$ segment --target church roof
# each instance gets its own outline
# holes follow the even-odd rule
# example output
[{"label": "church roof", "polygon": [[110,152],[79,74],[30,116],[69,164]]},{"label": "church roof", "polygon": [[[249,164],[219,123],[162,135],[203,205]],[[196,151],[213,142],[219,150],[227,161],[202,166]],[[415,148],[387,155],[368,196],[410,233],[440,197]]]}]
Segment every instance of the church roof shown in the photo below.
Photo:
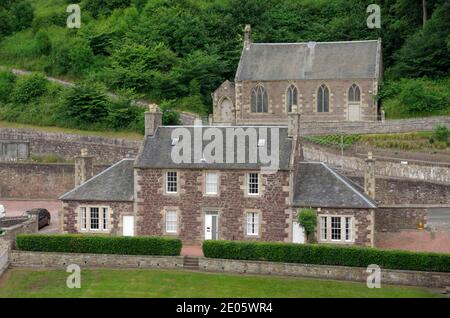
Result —
[{"label": "church roof", "polygon": [[347,178],[341,175],[322,162],[301,162],[294,182],[294,189],[293,206],[300,207],[345,208],[376,208],[376,204],[373,200],[360,190],[360,187]]},{"label": "church roof", "polygon": [[321,79],[352,79],[379,78],[381,43],[377,40],[367,40],[365,41],[327,42],[291,43],[252,43],[248,49],[244,48],[241,57],[235,79],[239,81],[261,81],[284,80]]}]

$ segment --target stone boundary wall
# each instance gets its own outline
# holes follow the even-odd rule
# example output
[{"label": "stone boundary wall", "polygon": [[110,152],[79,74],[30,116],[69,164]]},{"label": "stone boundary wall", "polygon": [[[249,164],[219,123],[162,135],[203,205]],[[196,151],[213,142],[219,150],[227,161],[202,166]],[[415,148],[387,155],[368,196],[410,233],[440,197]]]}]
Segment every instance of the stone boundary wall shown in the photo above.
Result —
[{"label": "stone boundary wall", "polygon": [[15,248],[15,244],[16,236],[20,234],[30,234],[38,232],[38,218],[34,215],[30,215],[29,219],[27,219],[23,222],[7,228],[2,229],[6,231],[0,236],[0,245],[5,244],[11,249]]},{"label": "stone boundary wall", "polygon": [[[389,160],[376,158],[375,167],[375,174],[378,176],[382,176],[398,178],[404,178],[443,183],[450,183],[450,165],[446,164],[432,164],[424,162],[412,162],[410,161],[406,164],[402,164],[400,160]],[[364,158],[360,157],[341,155],[330,151],[326,151],[320,147],[307,144],[303,145],[303,153],[305,160],[314,161],[320,161],[336,167],[341,167],[345,170],[349,170],[364,173],[366,165]]]},{"label": "stone boundary wall", "polygon": [[[408,205],[408,208],[415,205],[432,207],[433,206],[437,207],[446,205],[450,205],[450,184],[445,184],[415,180],[384,177],[377,177],[375,181],[375,198],[379,206],[403,206]],[[354,182],[359,185],[361,190],[364,191],[364,176],[341,171],[344,175]]]},{"label": "stone boundary wall", "polygon": [[[9,248],[8,244],[0,239],[0,277],[1,277],[4,271],[8,268],[9,264]],[[1,239],[1,235],[0,237]]]},{"label": "stone boundary wall", "polygon": [[[215,272],[221,272],[245,274],[279,275],[284,276],[295,276],[339,280],[366,282],[368,275],[365,268],[356,267],[307,264],[285,263],[222,259],[200,258],[199,265],[201,270]],[[381,284],[409,285],[418,286],[440,288],[449,286],[450,282],[450,273],[396,270],[381,269]]]},{"label": "stone boundary wall", "polygon": [[[49,163],[50,164],[38,163],[8,162],[0,162],[0,198],[7,199],[17,198],[24,199],[55,199],[66,192],[74,188],[75,184],[75,169],[73,164]],[[97,174],[108,167],[105,165],[94,165],[94,174]]]},{"label": "stone boundary wall", "polygon": [[96,163],[111,164],[116,162],[128,156],[136,156],[142,141],[117,138],[110,138],[95,136],[85,136],[73,134],[49,132],[38,131],[30,129],[0,128],[0,140],[21,140],[29,142],[29,150],[30,154],[43,155],[56,155],[68,160],[72,160],[79,155],[82,148],[87,148],[90,155],[94,157]]},{"label": "stone boundary wall", "polygon": [[[34,252],[12,250],[10,254],[10,262],[12,267],[51,268],[64,268],[70,264],[77,264],[82,267],[139,268],[164,268],[168,269],[183,268],[183,257],[158,256],[140,256],[66,253]],[[199,267],[201,271],[247,274],[293,276],[340,280],[344,280],[365,282],[367,278],[366,268],[337,266],[266,262],[203,258],[199,258]],[[391,270],[382,270],[382,284],[389,284],[410,285],[439,288],[450,286],[450,273]]]},{"label": "stone boundary wall", "polygon": [[184,256],[153,256],[125,255],[103,254],[73,253],[37,252],[11,250],[10,255],[10,260],[11,266],[16,267],[49,268],[64,268],[70,264],[76,264],[81,267],[94,268],[100,267],[111,268],[163,268],[167,269],[176,268],[183,268]]},{"label": "stone boundary wall", "polygon": [[432,131],[437,124],[446,124],[450,129],[450,116],[437,116],[435,117],[417,118],[380,121],[348,122],[350,121],[328,122],[301,122],[300,127],[300,134],[304,136],[309,135],[326,135],[342,133],[345,134],[358,134],[393,133],[398,133],[420,131]]}]

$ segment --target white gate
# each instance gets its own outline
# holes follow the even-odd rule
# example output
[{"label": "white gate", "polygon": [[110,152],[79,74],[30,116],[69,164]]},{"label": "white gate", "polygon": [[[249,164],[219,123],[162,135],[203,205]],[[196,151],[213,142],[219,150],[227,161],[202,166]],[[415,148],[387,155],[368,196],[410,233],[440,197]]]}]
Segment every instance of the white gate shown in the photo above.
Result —
[{"label": "white gate", "polygon": [[305,232],[304,227],[300,226],[301,225],[297,222],[293,222],[293,228],[292,237],[293,243],[305,244]]},{"label": "white gate", "polygon": [[123,216],[123,236],[134,236],[134,216]]}]

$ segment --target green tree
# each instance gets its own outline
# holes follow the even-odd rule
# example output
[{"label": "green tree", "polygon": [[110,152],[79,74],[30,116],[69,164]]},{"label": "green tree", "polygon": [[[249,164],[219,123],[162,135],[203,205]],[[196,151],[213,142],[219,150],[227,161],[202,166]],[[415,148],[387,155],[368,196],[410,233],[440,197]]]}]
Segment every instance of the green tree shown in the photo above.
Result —
[{"label": "green tree", "polygon": [[418,31],[408,39],[396,55],[397,64],[392,69],[392,75],[397,78],[404,77],[416,77],[427,76],[434,77],[447,75],[450,67],[450,52],[447,47],[447,42],[450,32],[450,3],[447,2],[436,9],[430,20],[428,20],[423,29]]},{"label": "green tree", "polygon": [[11,7],[11,13],[15,18],[15,31],[20,31],[25,29],[31,26],[33,21],[34,15],[33,9],[30,2],[28,1],[17,1],[19,2],[14,2]]}]

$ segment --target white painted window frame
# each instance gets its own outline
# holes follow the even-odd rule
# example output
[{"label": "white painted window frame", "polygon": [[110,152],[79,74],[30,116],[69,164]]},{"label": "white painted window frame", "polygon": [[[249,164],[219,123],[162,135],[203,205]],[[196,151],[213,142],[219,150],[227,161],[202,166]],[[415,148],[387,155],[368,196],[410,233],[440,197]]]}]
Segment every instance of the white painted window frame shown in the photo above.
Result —
[{"label": "white painted window frame", "polygon": [[[354,221],[354,216],[348,215],[319,214],[319,241],[329,243],[354,243],[355,233],[356,230],[354,226],[355,222]],[[340,239],[333,239],[332,235],[333,231],[332,224],[332,218],[336,218],[335,217],[340,219]],[[324,222],[326,222],[325,225],[326,236],[324,238]],[[347,232],[349,229],[349,237],[347,240]],[[347,224],[347,219],[349,221]]]},{"label": "white painted window frame", "polygon": [[[176,210],[167,210],[165,213],[165,232],[168,234],[177,234],[178,232],[178,211]],[[174,220],[173,218],[174,215]]]},{"label": "white painted window frame", "polygon": [[[107,206],[84,205],[79,207],[79,214],[78,218],[79,226],[79,232],[101,232],[106,233],[110,232],[110,225],[111,209]],[[98,228],[92,228],[92,209],[98,209]]]},{"label": "white painted window frame", "polygon": [[[218,195],[219,189],[219,173],[214,171],[215,172],[206,172],[205,175],[205,194],[210,195]],[[212,191],[211,192],[209,186],[214,186],[216,190]],[[209,177],[213,176],[211,175],[215,175],[215,180],[211,180]]]},{"label": "white painted window frame", "polygon": [[258,212],[253,211],[249,211],[247,212],[246,213],[246,230],[247,236],[250,236],[255,237],[259,236],[260,218],[260,213]]},{"label": "white painted window frame", "polygon": [[[165,192],[168,194],[178,194],[178,190],[179,188],[178,183],[179,185],[178,171],[170,170],[171,171],[166,171],[165,178]],[[173,186],[173,183],[177,191],[175,191],[169,190],[169,185]],[[169,177],[170,174],[174,174],[175,178],[175,181],[171,180],[169,180],[169,178],[173,178],[173,175]]]},{"label": "white painted window frame", "polygon": [[[247,173],[247,182],[246,180],[247,186],[247,195],[250,196],[259,196],[261,192],[260,185],[260,173],[256,172],[251,172]],[[257,192],[256,193],[252,193],[250,192],[251,186],[251,184],[256,184],[257,188]],[[256,174],[257,176],[257,183],[251,182],[251,175],[253,175]]]}]

